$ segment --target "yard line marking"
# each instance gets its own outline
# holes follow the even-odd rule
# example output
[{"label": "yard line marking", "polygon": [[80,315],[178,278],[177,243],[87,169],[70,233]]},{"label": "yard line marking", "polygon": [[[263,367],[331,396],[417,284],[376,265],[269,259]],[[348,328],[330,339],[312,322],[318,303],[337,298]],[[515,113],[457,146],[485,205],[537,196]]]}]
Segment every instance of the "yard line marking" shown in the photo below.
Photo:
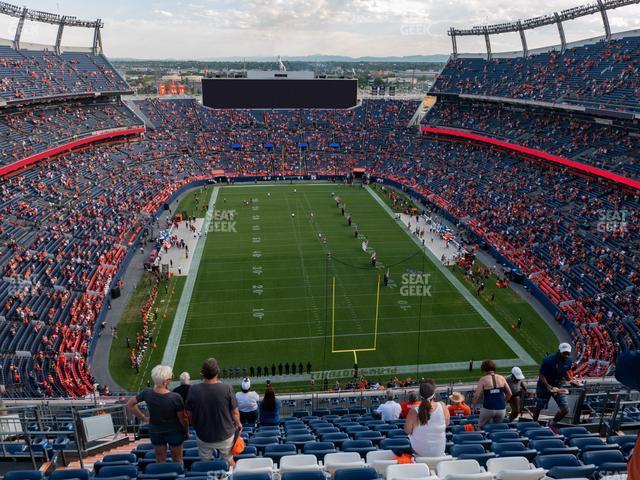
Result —
[{"label": "yard line marking", "polygon": [[206,215],[200,231],[201,234],[197,242],[190,267],[175,315],[169,337],[166,344],[162,360],[162,365],[174,366],[188,311],[190,307],[191,299],[199,269],[200,263],[207,238],[206,232],[208,232],[210,223],[211,223],[219,190],[219,187],[214,187],[210,199]]},{"label": "yard line marking", "polygon": [[[268,339],[249,339],[230,341],[211,342],[191,343],[185,343],[179,345],[182,347],[204,346],[215,345],[237,344],[254,343],[264,343],[288,341],[311,340],[324,339],[325,335],[319,335],[317,336],[283,337]],[[493,327],[487,326],[482,327],[471,327],[424,330],[408,330],[389,332],[378,332],[378,335],[404,335],[408,334],[425,333],[450,332],[457,331],[486,330],[489,330]],[[335,335],[338,337],[372,336],[373,332],[369,333],[349,334]]]},{"label": "yard line marking", "polygon": [[[254,323],[240,324],[227,325],[211,326],[186,328],[187,333],[201,330],[219,330],[245,328],[255,327],[255,321]],[[306,320],[299,322],[270,322],[268,326],[270,327],[283,326],[300,326],[307,321]],[[439,315],[439,317],[470,317],[477,318],[477,312],[462,314],[449,314]],[[385,319],[392,320],[398,320],[411,321],[411,318],[394,316],[386,316]],[[274,313],[283,312],[283,310],[271,310],[270,308],[269,313],[276,312]],[[247,312],[240,312],[236,314],[246,316]],[[205,318],[215,318],[215,315],[210,315]],[[219,314],[226,318],[229,314]],[[318,323],[320,324],[324,324],[324,319]],[[352,320],[344,320],[344,322],[349,322]],[[288,312],[292,310],[284,310]]]},{"label": "yard line marking", "polygon": [[[508,332],[493,316],[467,289],[453,274],[448,268],[443,265],[439,260],[428,248],[424,248],[421,242],[403,223],[398,224],[402,229],[426,255],[451,284],[468,302],[491,327],[495,330],[497,334],[522,361],[529,363],[535,363],[531,356]],[[394,213],[386,203],[368,186],[365,188],[378,204],[393,218],[395,218]]]}]

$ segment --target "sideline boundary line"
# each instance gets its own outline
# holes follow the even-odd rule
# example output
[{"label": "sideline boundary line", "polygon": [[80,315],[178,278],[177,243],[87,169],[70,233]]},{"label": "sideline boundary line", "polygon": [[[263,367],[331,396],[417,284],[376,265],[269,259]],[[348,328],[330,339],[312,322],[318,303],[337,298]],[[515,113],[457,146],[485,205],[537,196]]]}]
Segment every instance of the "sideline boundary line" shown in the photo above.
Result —
[{"label": "sideline boundary line", "polygon": [[[535,365],[536,363],[529,353],[524,349],[492,315],[462,284],[436,257],[428,248],[424,247],[420,241],[411,233],[404,223],[395,221],[402,229],[414,242],[443,275],[468,302],[486,322],[511,349],[525,365]],[[395,220],[394,213],[386,203],[367,185],[366,189],[378,204]]]},{"label": "sideline boundary line", "polygon": [[206,215],[200,231],[201,234],[197,242],[185,283],[173,322],[169,337],[164,352],[161,363],[164,365],[174,366],[187,315],[191,302],[193,292],[199,269],[204,247],[208,237],[207,234],[212,218],[219,190],[219,187],[214,187],[210,199]]}]

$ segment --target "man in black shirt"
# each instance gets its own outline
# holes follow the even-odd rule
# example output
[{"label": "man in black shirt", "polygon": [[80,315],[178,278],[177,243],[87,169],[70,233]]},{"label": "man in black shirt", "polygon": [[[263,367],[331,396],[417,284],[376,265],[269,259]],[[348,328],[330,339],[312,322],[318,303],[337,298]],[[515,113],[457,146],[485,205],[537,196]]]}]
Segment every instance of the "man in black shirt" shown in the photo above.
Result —
[{"label": "man in black shirt", "polygon": [[182,400],[186,402],[187,395],[190,388],[190,376],[188,372],[184,372],[180,374],[180,385],[173,390],[174,393],[177,393],[184,399]]},{"label": "man in black shirt", "polygon": [[203,364],[201,371],[203,382],[190,388],[185,406],[190,422],[195,428],[200,459],[204,461],[211,460],[214,450],[218,450],[222,458],[228,462],[230,466],[236,466],[230,451],[233,447],[235,431],[242,429],[236,398],[230,385],[219,382],[220,369],[216,358],[209,358]]}]

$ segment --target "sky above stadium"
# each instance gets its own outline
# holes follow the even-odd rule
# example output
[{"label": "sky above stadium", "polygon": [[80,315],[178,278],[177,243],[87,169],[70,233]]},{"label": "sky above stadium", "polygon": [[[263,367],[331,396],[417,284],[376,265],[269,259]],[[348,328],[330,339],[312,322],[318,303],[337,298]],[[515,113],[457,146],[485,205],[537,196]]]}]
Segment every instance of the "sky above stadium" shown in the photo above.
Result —
[{"label": "sky above stadium", "polygon": [[[357,56],[400,56],[426,54],[448,54],[452,47],[446,33],[449,26],[463,27],[514,20],[545,14],[586,3],[586,0],[556,0],[552,2],[540,0],[254,0],[193,0],[187,1],[149,0],[23,0],[7,1],[34,9],[91,19],[102,18],[105,24],[103,39],[106,54],[112,57],[198,59],[255,56],[295,56],[316,54]],[[568,41],[594,37],[603,33],[600,15],[594,15],[565,24]],[[609,12],[613,32],[640,28],[640,6],[630,6]],[[24,41],[49,44],[54,43],[56,31],[54,26],[27,24],[23,36]],[[529,48],[558,44],[557,29],[551,26],[527,33]],[[492,37],[493,51],[512,51],[520,48],[519,38],[515,33]],[[91,43],[91,32],[78,29],[67,29],[63,43],[69,45],[87,45]],[[460,52],[478,52],[484,49],[484,39],[466,37],[458,42]],[[3,38],[12,38],[17,19],[1,18],[0,29]]]}]

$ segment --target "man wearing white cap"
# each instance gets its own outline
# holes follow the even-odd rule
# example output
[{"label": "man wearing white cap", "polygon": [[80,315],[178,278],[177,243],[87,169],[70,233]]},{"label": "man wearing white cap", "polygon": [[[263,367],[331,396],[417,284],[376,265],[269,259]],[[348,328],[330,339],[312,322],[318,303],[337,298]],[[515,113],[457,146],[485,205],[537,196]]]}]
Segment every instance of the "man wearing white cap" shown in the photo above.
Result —
[{"label": "man wearing white cap", "polygon": [[559,408],[552,421],[550,421],[550,426],[554,426],[558,422],[568,413],[568,390],[562,386],[567,382],[576,385],[576,381],[571,379],[570,372],[572,364],[571,356],[572,348],[569,343],[561,343],[558,348],[558,352],[544,358],[541,364],[536,390],[537,401],[533,414],[534,421],[537,421],[541,410],[547,408],[549,399],[553,397]]},{"label": "man wearing white cap", "polygon": [[236,398],[240,414],[240,419],[243,424],[249,424],[254,425],[257,419],[259,395],[254,391],[250,391],[251,383],[249,378],[244,378],[241,385],[241,391],[236,393]]},{"label": "man wearing white cap", "polygon": [[512,397],[508,400],[511,407],[508,420],[513,421],[518,418],[522,410],[521,406],[523,401],[523,396],[527,396],[528,392],[526,386],[523,382],[525,377],[521,369],[517,366],[512,368],[511,373],[506,379],[507,382],[512,392]]}]

